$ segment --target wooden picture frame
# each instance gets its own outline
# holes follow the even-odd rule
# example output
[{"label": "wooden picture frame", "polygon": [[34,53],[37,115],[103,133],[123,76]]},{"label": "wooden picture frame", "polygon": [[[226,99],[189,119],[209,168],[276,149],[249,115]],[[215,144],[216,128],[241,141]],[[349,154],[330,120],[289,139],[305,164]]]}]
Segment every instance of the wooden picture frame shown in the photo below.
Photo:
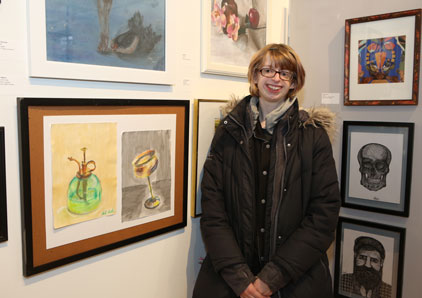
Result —
[{"label": "wooden picture frame", "polygon": [[5,128],[0,126],[0,242],[4,242],[8,240],[8,232],[7,211],[7,203],[6,174],[5,151]]},{"label": "wooden picture frame", "polygon": [[202,214],[201,201],[201,193],[200,184],[202,177],[204,164],[217,126],[222,117],[222,112],[221,108],[229,101],[225,100],[195,99],[194,104],[194,125],[193,127],[192,170],[191,213],[191,217],[198,217]]},{"label": "wooden picture frame", "polygon": [[18,109],[21,173],[23,252],[23,272],[26,277],[97,254],[186,226],[189,122],[189,100],[82,99],[46,98],[18,98]]},{"label": "wooden picture frame", "polygon": [[[403,273],[405,246],[405,228],[397,227],[378,223],[342,217],[340,216],[337,229],[335,261],[334,290],[334,296],[338,298],[355,297],[364,297],[364,293],[372,292],[375,297],[383,297],[402,298],[402,293]],[[371,272],[366,268],[372,268]]]},{"label": "wooden picture frame", "polygon": [[344,103],[346,105],[418,105],[421,38],[421,9],[412,10],[348,19],[345,22]]},{"label": "wooden picture frame", "polygon": [[413,141],[414,133],[414,123],[390,122],[344,121],[343,126],[343,139],[341,181],[342,207],[346,207],[407,217],[409,216],[409,208],[412,173]]}]

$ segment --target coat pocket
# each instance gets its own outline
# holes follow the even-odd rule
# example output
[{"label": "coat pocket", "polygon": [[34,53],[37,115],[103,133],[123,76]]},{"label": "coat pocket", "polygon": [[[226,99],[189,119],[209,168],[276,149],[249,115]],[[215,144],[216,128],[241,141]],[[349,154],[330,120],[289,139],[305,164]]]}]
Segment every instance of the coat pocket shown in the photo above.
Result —
[{"label": "coat pocket", "polygon": [[235,298],[236,296],[234,293],[224,280],[215,270],[208,255],[207,255],[202,264],[194,287],[193,294],[192,298]]},{"label": "coat pocket", "polygon": [[280,290],[280,298],[302,298],[306,297],[319,298],[333,298],[332,289],[332,281],[328,266],[328,261],[324,255],[307,273],[295,283],[291,283],[286,287]]}]

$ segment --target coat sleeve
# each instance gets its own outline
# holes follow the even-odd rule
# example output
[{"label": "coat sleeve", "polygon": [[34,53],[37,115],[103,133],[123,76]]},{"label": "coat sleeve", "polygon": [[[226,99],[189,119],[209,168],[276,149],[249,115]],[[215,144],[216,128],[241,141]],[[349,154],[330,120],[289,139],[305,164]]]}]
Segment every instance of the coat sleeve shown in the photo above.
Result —
[{"label": "coat sleeve", "polygon": [[[294,282],[298,281],[312,266],[316,264],[326,251],[334,239],[340,205],[340,198],[337,174],[330,141],[324,129],[320,128],[306,128],[312,136],[312,143],[306,143],[305,137],[302,149],[302,162],[309,162],[309,167],[302,174],[302,184],[306,186],[306,190],[302,185],[302,191],[304,210],[304,216],[298,227],[289,235],[285,242],[278,247],[275,254],[258,275],[262,279],[267,282],[273,291],[285,287],[290,280]],[[272,274],[273,278],[269,279]]]},{"label": "coat sleeve", "polygon": [[202,197],[201,195],[202,213],[200,224],[202,235],[206,250],[214,268],[238,296],[243,292],[250,283],[254,281],[254,276],[246,263],[241,251],[235,238],[234,232],[227,214],[224,193],[224,188],[223,184],[225,183],[223,165],[223,144],[226,143],[224,138],[217,132],[212,143],[211,148],[204,165],[204,171],[201,185]]}]

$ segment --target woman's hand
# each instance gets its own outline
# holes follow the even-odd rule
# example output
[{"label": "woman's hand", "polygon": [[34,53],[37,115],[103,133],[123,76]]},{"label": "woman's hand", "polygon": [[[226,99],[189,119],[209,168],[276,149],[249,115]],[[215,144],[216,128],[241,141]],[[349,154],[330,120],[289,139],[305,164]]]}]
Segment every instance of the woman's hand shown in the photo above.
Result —
[{"label": "woman's hand", "polygon": [[258,278],[257,278],[253,284],[256,290],[262,294],[263,295],[268,297],[272,295],[272,292],[267,284]]},{"label": "woman's hand", "polygon": [[[251,283],[245,290],[241,293],[240,298],[270,298],[270,296],[268,295],[261,294],[256,288],[254,285],[256,282],[255,280],[254,284]],[[265,286],[266,284],[261,281]],[[268,289],[268,286],[267,287]]]}]

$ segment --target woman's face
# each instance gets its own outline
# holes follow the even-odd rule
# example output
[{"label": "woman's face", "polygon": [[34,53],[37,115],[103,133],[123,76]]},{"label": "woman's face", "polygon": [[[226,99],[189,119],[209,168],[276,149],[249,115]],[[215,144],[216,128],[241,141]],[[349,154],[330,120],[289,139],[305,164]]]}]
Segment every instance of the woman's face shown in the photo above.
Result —
[{"label": "woman's face", "polygon": [[260,67],[255,75],[254,82],[257,86],[259,90],[259,95],[260,99],[265,101],[274,103],[286,100],[287,95],[290,89],[294,89],[295,85],[291,80],[285,80],[281,79],[280,74],[276,73],[274,77],[271,78],[265,77],[261,74],[260,70],[264,68],[267,69],[271,69],[277,71],[283,71],[275,66],[273,62],[272,64],[270,57],[266,57],[265,63]]}]

